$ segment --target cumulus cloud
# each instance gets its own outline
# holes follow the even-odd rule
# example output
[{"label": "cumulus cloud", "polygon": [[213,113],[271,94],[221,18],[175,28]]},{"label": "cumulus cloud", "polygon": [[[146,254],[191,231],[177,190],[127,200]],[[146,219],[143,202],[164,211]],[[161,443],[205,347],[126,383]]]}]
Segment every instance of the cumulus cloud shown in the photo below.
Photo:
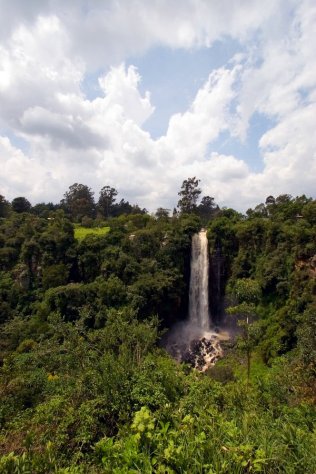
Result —
[{"label": "cumulus cloud", "polygon": [[198,92],[189,110],[182,114],[176,114],[171,117],[168,129],[166,136],[160,140],[173,150],[176,156],[176,163],[179,164],[194,160],[198,157],[204,157],[208,144],[217,138],[221,131],[229,129],[231,118],[229,107],[231,102],[235,96],[235,92],[233,87],[239,67],[235,66],[232,70],[221,68],[211,73],[207,81]]},{"label": "cumulus cloud", "polygon": [[129,55],[142,53],[147,49],[157,44],[161,44],[175,48],[185,48],[209,46],[215,41],[228,34],[237,39],[244,40],[254,31],[269,21],[279,10],[282,0],[267,0],[263,8],[261,0],[224,0],[219,3],[206,0],[182,0],[180,6],[178,0],[166,0],[149,2],[136,0],[108,0],[104,3],[90,0],[28,0],[27,7],[18,0],[1,0],[0,32],[6,37],[18,26],[22,24],[29,28],[37,22],[38,16],[47,17],[57,14],[69,35],[73,52],[76,56],[79,50],[89,68],[97,68],[102,64],[112,65],[120,63]]},{"label": "cumulus cloud", "polygon": [[99,78],[99,83],[101,88],[105,95],[104,108],[116,108],[118,114],[122,115],[124,119],[128,119],[132,120],[138,125],[142,125],[149,117],[153,113],[154,109],[150,102],[150,94],[147,90],[145,97],[141,97],[138,88],[139,83],[141,78],[134,66],[130,66],[126,72],[124,65],[122,64],[116,68],[112,68],[110,72],[105,76]]},{"label": "cumulus cloud", "polygon": [[[260,48],[260,62],[258,66],[251,62],[245,65],[242,77],[238,111],[241,119],[240,124],[240,137],[244,138],[252,114],[257,111],[280,121],[294,110],[304,105],[305,99],[309,91],[316,88],[316,59],[312,40],[314,36],[316,17],[316,5],[309,2],[303,2],[296,12],[295,16],[287,26],[288,30],[287,35],[280,38],[278,33],[274,36],[270,30],[266,31],[261,41]],[[258,55],[254,58],[258,62]]]},{"label": "cumulus cloud", "polygon": [[[30,0],[26,6],[17,0],[0,0],[2,14],[0,20],[0,125],[1,193],[10,199],[21,193],[32,200],[59,200],[69,185],[76,181],[86,183],[96,191],[107,183],[117,187],[125,197],[151,209],[160,206],[171,207],[177,202],[177,193],[183,179],[194,175],[202,179],[203,191],[215,197],[218,203],[246,209],[269,194],[292,193],[314,194],[315,154],[316,145],[313,125],[316,109],[316,60],[312,42],[316,24],[316,6],[312,0],[293,1],[269,0],[264,5],[258,0],[211,2],[203,0],[165,1],[148,3],[140,0],[98,2],[92,1]],[[230,62],[212,71],[196,93],[188,109],[171,117],[165,135],[155,140],[144,129],[144,124],[160,104],[152,103],[150,91],[141,91],[141,71],[126,65],[131,54],[140,55],[152,47],[162,45],[175,49],[209,47],[216,41],[224,41],[227,36],[235,39],[240,51]],[[251,131],[251,118],[256,113],[273,120],[274,125],[261,136],[257,146],[264,165],[261,173],[254,173],[240,157],[221,153],[217,143],[223,132],[245,143]],[[90,73],[97,77],[97,96],[89,99],[84,92],[84,83]],[[28,146],[20,150],[14,137],[24,139]],[[302,175],[301,164],[309,168],[309,173]],[[4,135],[9,132],[12,142]]]},{"label": "cumulus cloud", "polygon": [[1,193],[11,198],[22,195],[25,196],[31,196],[36,199],[41,200],[44,195],[46,199],[53,199],[55,195],[54,186],[58,185],[58,181],[51,172],[41,166],[37,160],[27,156],[19,149],[13,146],[8,138],[0,136],[0,146],[1,166],[0,185]]},{"label": "cumulus cloud", "polygon": [[291,113],[275,127],[263,135],[260,141],[260,145],[263,150],[266,165],[264,178],[267,182],[270,181],[270,188],[274,185],[277,189],[281,185],[284,193],[289,189],[295,189],[299,193],[303,193],[313,195],[314,193],[316,170],[316,139],[314,131],[314,120],[316,112],[316,103],[301,107],[299,107]]}]

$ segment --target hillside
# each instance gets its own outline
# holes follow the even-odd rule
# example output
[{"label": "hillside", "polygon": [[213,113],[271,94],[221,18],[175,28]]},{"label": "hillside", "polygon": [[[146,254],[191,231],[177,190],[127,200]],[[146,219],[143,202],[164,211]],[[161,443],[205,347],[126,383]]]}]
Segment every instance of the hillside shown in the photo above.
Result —
[{"label": "hillside", "polygon": [[[154,217],[143,211],[100,219],[93,216],[81,223],[61,208],[41,213],[7,211],[0,224],[0,324],[1,396],[0,473],[67,473],[251,473],[314,473],[316,464],[316,279],[316,202],[309,198],[282,195],[242,214],[230,209],[220,209],[212,204],[210,215],[203,208],[182,209],[171,217],[162,210]],[[229,329],[231,337],[223,346],[225,356],[203,374],[185,363],[179,365],[162,347],[161,338],[174,324],[187,319],[192,236],[203,226],[207,229],[210,265],[210,306],[213,325]]]}]

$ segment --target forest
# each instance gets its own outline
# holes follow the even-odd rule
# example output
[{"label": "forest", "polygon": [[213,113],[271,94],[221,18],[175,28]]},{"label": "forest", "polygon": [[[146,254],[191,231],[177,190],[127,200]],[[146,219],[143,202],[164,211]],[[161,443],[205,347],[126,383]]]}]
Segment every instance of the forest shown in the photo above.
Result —
[{"label": "forest", "polygon": [[[134,473],[151,474],[197,473],[206,474],[262,473],[316,474],[316,200],[305,196],[268,196],[265,201],[243,214],[230,208],[220,208],[213,197],[201,195],[199,180],[194,177],[184,181],[178,194],[178,206],[172,211],[160,207],[154,215],[123,199],[116,203],[117,189],[103,186],[97,202],[90,187],[76,183],[70,187],[59,204],[41,203],[32,206],[26,197],[17,197],[10,202],[0,195],[0,473],[57,473],[61,474]],[[164,337],[175,324],[186,320],[188,313],[191,244],[192,238],[203,226],[207,231],[210,272],[210,308],[213,325],[231,328],[231,338],[223,343],[223,358],[204,372],[171,357],[163,346]]]}]

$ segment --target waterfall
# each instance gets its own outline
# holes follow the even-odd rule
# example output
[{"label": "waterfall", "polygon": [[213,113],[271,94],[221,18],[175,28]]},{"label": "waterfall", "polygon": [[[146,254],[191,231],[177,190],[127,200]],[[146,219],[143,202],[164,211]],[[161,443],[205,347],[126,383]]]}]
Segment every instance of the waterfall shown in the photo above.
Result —
[{"label": "waterfall", "polygon": [[209,314],[208,291],[209,269],[208,246],[206,231],[202,230],[199,233],[194,235],[192,239],[191,260],[191,269],[189,295],[189,323],[197,328],[203,329],[205,331],[209,331],[210,327]]},{"label": "waterfall", "polygon": [[226,331],[212,330],[210,328],[209,291],[209,270],[208,243],[206,231],[202,230],[199,233],[194,235],[192,239],[191,256],[191,267],[189,293],[189,316],[188,320],[180,322],[174,325],[169,334],[166,335],[165,346],[170,354],[177,360],[185,363],[203,372],[216,363],[223,355],[223,351],[221,347],[220,341],[229,339],[229,335]]}]

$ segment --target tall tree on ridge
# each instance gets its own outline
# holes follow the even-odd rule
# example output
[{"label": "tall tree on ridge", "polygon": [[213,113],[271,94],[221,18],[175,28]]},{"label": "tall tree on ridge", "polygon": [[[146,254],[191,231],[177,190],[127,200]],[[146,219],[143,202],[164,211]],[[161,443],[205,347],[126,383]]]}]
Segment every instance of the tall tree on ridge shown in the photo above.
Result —
[{"label": "tall tree on ridge", "polygon": [[31,204],[25,197],[21,197],[21,196],[13,199],[11,204],[13,211],[14,211],[18,213],[29,212],[31,208]]},{"label": "tall tree on ridge", "polygon": [[80,221],[83,216],[94,217],[95,211],[95,205],[93,197],[94,193],[88,186],[81,184],[75,183],[69,187],[69,191],[64,194],[64,198],[61,202],[62,206],[65,208],[66,212],[70,213],[72,218],[76,221]]},{"label": "tall tree on ridge", "polygon": [[107,185],[102,188],[100,192],[98,203],[98,209],[105,218],[109,218],[112,214],[112,209],[116,199],[116,197],[118,193],[116,189]]},{"label": "tall tree on ridge", "polygon": [[0,217],[2,217],[3,218],[8,216],[10,209],[10,203],[6,200],[4,196],[0,195]]},{"label": "tall tree on ridge", "polygon": [[204,196],[201,200],[201,201],[197,208],[199,214],[202,219],[206,221],[210,219],[219,211],[219,207],[218,206],[215,202],[213,197],[208,196]]},{"label": "tall tree on ridge", "polygon": [[177,206],[181,213],[191,213],[197,210],[197,202],[199,197],[201,193],[201,189],[199,188],[199,184],[200,180],[194,177],[184,180],[182,184],[181,189],[178,193],[180,197]]}]

